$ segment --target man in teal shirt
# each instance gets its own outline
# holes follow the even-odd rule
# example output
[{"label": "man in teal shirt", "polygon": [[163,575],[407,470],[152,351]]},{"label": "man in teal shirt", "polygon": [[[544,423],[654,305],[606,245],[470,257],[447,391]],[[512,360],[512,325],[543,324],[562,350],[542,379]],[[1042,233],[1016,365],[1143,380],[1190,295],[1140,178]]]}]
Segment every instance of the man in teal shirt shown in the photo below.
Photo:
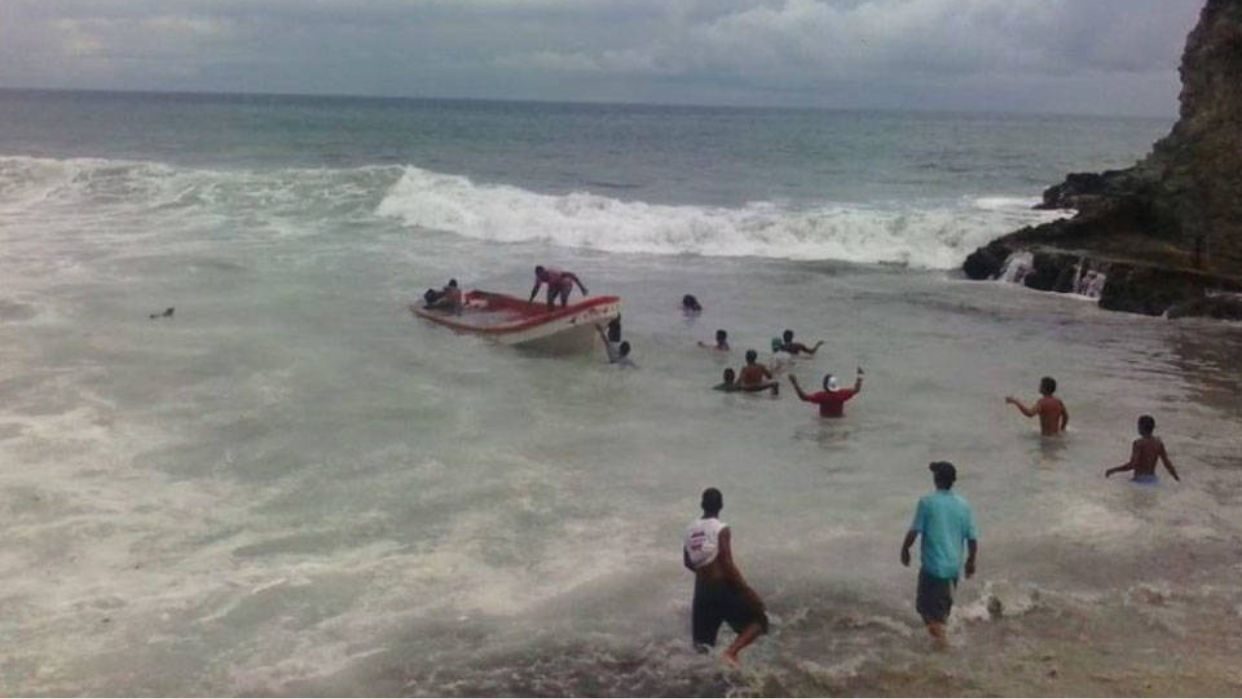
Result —
[{"label": "man in teal shirt", "polygon": [[947,648],[946,624],[953,602],[952,596],[962,565],[963,542],[967,543],[968,553],[965,563],[965,574],[968,579],[975,574],[977,550],[977,534],[970,505],[951,490],[956,478],[956,468],[949,462],[932,462],[929,467],[933,474],[936,492],[919,500],[914,519],[902,545],[901,562],[908,567],[910,562],[910,549],[918,536],[922,534],[921,557],[916,606],[939,650]]}]

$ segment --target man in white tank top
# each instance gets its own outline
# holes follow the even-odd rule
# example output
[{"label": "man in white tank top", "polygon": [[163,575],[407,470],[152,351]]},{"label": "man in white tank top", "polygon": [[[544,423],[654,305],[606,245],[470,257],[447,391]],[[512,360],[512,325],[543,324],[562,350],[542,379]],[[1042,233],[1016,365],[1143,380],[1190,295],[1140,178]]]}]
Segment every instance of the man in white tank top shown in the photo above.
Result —
[{"label": "man in white tank top", "polygon": [[738,636],[723,654],[724,661],[738,666],[738,653],[769,629],[763,601],[746,582],[734,564],[731,548],[731,531],[718,517],[723,504],[721,491],[709,487],[702,495],[703,517],[688,527],[683,550],[683,564],[696,575],[692,617],[693,637],[696,647],[704,652],[715,644],[720,624],[727,622]]}]

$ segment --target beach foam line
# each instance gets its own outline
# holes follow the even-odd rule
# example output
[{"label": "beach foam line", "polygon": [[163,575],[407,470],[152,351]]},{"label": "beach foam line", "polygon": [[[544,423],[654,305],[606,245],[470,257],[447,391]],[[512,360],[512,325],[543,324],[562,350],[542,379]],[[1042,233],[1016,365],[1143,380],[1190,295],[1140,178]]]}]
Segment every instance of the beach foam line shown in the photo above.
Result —
[{"label": "beach foam line", "polygon": [[504,243],[535,242],[621,253],[688,254],[711,256],[749,256],[799,260],[828,259],[862,263],[887,263],[927,269],[955,268],[967,254],[991,239],[1017,227],[1053,219],[1059,215],[1029,209],[1034,200],[1015,197],[965,197],[953,204],[925,206],[901,203],[866,205],[826,203],[802,208],[770,202],[754,202],[738,208],[648,204],[579,191],[560,195],[537,193],[510,185],[477,183],[468,178],[408,166],[377,208],[378,215],[392,217],[410,226],[454,233],[465,237]]}]

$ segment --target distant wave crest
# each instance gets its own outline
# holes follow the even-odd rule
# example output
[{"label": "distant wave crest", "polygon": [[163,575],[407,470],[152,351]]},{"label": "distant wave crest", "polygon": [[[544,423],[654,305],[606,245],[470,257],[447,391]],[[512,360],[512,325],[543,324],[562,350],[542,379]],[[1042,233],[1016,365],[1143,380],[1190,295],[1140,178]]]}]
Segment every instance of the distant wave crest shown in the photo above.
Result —
[{"label": "distant wave crest", "polygon": [[1049,219],[1049,214],[1031,211],[1032,200],[1009,197],[964,198],[957,205],[932,207],[827,204],[798,208],[762,201],[737,208],[661,205],[617,199],[588,192],[553,195],[536,193],[508,185],[478,184],[465,177],[438,173],[410,166],[384,197],[376,212],[416,227],[446,231],[477,239],[508,243],[534,241],[614,252],[843,260],[862,263],[890,263],[930,269],[952,268],[979,245],[1016,227]]},{"label": "distant wave crest", "polygon": [[94,159],[62,160],[0,155],[0,213],[35,217],[54,214],[106,216],[167,214],[186,226],[191,219],[210,225],[239,220],[248,225],[316,226],[330,228],[377,215],[416,229],[430,229],[497,243],[539,242],[613,252],[674,255],[749,256],[789,259],[826,259],[938,269],[953,268],[976,247],[1004,232],[1056,216],[1030,210],[1031,200],[995,195],[963,198],[953,203],[933,205],[905,202],[866,205],[835,203],[802,206],[760,201],[737,207],[650,204],[582,191],[565,194],[542,194],[510,185],[477,183],[464,176],[439,173],[412,166],[371,166],[345,169],[317,168],[230,171],[186,168],[149,162]]}]

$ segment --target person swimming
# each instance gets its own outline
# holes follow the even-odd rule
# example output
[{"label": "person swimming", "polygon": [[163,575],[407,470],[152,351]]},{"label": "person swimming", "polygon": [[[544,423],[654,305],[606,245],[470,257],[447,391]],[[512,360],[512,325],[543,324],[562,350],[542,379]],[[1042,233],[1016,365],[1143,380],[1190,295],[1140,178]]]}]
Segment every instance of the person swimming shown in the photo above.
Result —
[{"label": "person swimming", "polygon": [[788,329],[783,332],[782,338],[779,340],[773,337],[773,352],[785,352],[791,355],[796,356],[802,354],[807,354],[814,355],[817,351],[825,342],[821,340],[814,345],[810,347],[802,343],[794,341],[794,332]]},{"label": "person swimming", "polygon": [[779,394],[779,384],[773,380],[772,372],[765,366],[757,362],[758,353],[752,349],[747,351],[745,356],[746,364],[741,370],[738,379],[740,390],[751,392],[770,390],[774,396]]},{"label": "person swimming", "polygon": [[727,332],[723,329],[718,329],[715,334],[715,345],[709,345],[701,341],[697,342],[700,347],[706,348],[718,351],[730,351],[730,347],[728,343]]},{"label": "person swimming", "polygon": [[713,390],[725,392],[733,392],[742,391],[741,387],[737,384],[735,371],[731,368],[727,368],[723,370],[722,383],[713,386]]},{"label": "person swimming", "polygon": [[683,295],[682,304],[683,313],[692,314],[697,314],[702,312],[702,306],[694,295],[690,294]]},{"label": "person swimming", "polygon": [[627,341],[622,341],[618,343],[610,340],[609,336],[601,326],[597,325],[595,327],[603,342],[607,355],[610,364],[618,366],[622,368],[637,369],[638,367],[630,357],[631,349],[631,344]]},{"label": "person swimming", "polygon": [[1115,473],[1133,470],[1132,480],[1139,483],[1159,483],[1155,470],[1159,459],[1175,480],[1180,482],[1180,477],[1169,459],[1162,440],[1154,436],[1155,422],[1151,415],[1143,415],[1138,419],[1137,426],[1140,437],[1133,442],[1131,456],[1126,464],[1107,469],[1104,474],[1106,478]]},{"label": "person swimming", "polygon": [[1044,376],[1041,380],[1039,390],[1042,396],[1029,409],[1012,396],[1007,396],[1005,400],[1007,404],[1011,404],[1018,408],[1022,414],[1028,417],[1039,417],[1042,436],[1054,436],[1065,431],[1069,420],[1068,412],[1063,402],[1053,395],[1057,388],[1057,382],[1051,377]]}]

